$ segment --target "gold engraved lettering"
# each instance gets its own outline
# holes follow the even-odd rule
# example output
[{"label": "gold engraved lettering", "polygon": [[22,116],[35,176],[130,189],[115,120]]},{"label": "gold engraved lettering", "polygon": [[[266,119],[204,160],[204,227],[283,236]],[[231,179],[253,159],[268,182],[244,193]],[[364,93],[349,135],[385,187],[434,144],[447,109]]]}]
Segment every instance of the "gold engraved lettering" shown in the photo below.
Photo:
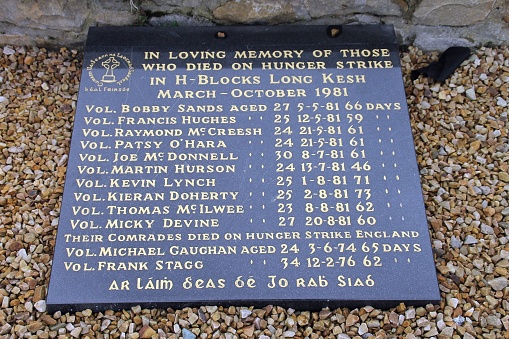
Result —
[{"label": "gold engraved lettering", "polygon": [[137,229],[137,228],[141,229],[145,228],[150,229],[154,223],[155,220],[150,219],[132,220],[113,219],[108,219],[105,228],[108,229]]},{"label": "gold engraved lettering", "polygon": [[[96,193],[91,193],[93,194],[78,192],[73,192],[74,197],[76,201],[103,201],[103,199],[99,197],[100,196]],[[99,172],[96,174],[104,174]]]},{"label": "gold engraved lettering", "polygon": [[[262,135],[262,128],[222,128],[208,127],[210,128],[202,127],[195,128],[189,128],[188,136],[249,136],[254,135],[252,136]],[[197,141],[198,143],[201,141]]]},{"label": "gold engraved lettering", "polygon": [[273,51],[268,50],[264,51],[257,51],[249,50],[247,51],[235,51],[234,58],[247,59],[269,59],[275,58],[273,59],[286,58],[301,58],[304,50],[285,50],[281,51],[277,50]]},{"label": "gold engraved lettering", "polygon": [[197,213],[206,214],[244,214],[244,209],[243,205],[216,205],[194,204],[188,204],[186,205],[178,205],[177,209],[176,214],[193,214]]},{"label": "gold engraved lettering", "polygon": [[148,262],[144,261],[140,262],[115,262],[99,261],[97,270],[99,271],[103,270],[112,271],[137,271],[148,270]]},{"label": "gold engraved lettering", "polygon": [[[110,137],[111,135],[104,130],[85,129],[82,129],[82,132],[85,137]],[[110,124],[109,122],[108,124]]]},{"label": "gold engraved lettering", "polygon": [[182,116],[181,117],[181,123],[184,124],[232,124],[236,123],[236,117],[234,116],[198,116],[184,115]]},{"label": "gold engraved lettering", "polygon": [[83,150],[84,149],[93,149],[91,150],[100,149],[108,149],[111,148],[104,143],[106,142],[101,141],[99,142],[87,140],[83,141],[84,140],[80,140],[80,144]]},{"label": "gold engraved lettering", "polygon": [[216,186],[216,179],[214,178],[209,178],[187,179],[174,179],[164,178],[163,188],[164,187],[212,187]]},{"label": "gold engraved lettering", "polygon": [[156,188],[156,180],[154,179],[116,179],[110,178],[110,183],[109,187],[121,188],[132,187],[140,187],[145,188],[152,187]]},{"label": "gold engraved lettering", "polygon": [[271,245],[266,245],[268,246],[262,245],[255,245],[253,246],[242,246],[241,250],[241,254],[272,254],[276,253],[276,247]]},{"label": "gold engraved lettering", "polygon": [[401,108],[401,104],[399,103],[366,103],[366,109],[369,110],[400,110]]},{"label": "gold engraved lettering", "polygon": [[[182,130],[178,129],[164,129],[142,130],[132,130],[119,128],[115,128],[114,136],[117,137],[161,137],[178,136],[182,135]],[[131,145],[134,143],[127,142],[123,145]],[[144,145],[148,145],[143,142],[137,142]],[[146,142],[151,143],[150,140]]]},{"label": "gold engraved lettering", "polygon": [[273,62],[261,62],[261,70],[292,70],[315,69],[326,69],[325,62],[317,61],[297,62],[289,61],[291,62],[275,61]]},{"label": "gold engraved lettering", "polygon": [[114,145],[115,143],[115,149],[149,149],[155,146],[155,148],[160,148],[162,144],[162,142],[152,141],[133,141],[115,140]]},{"label": "gold engraved lettering", "polygon": [[223,110],[223,106],[221,105],[193,105],[179,104],[178,106],[178,110],[176,110],[180,113],[203,113],[218,112],[222,112]]},{"label": "gold engraved lettering", "polygon": [[292,97],[306,97],[306,89],[249,89],[245,90],[237,89],[233,89],[230,93],[232,97],[237,98],[243,97],[246,98],[270,98],[277,97],[275,98]]},{"label": "gold engraved lettering", "polygon": [[[89,117],[84,117],[84,120],[87,125],[91,125],[89,124],[96,125],[110,125],[114,123],[107,118]],[[85,136],[87,136],[86,133]],[[105,134],[104,136],[106,136]]]},{"label": "gold engraved lettering", "polygon": [[177,65],[173,63],[166,64],[162,63],[159,63],[155,64],[142,64],[143,70],[146,71],[175,71],[177,67]]},{"label": "gold engraved lettering", "polygon": [[103,257],[129,256],[140,256],[144,257],[149,256],[165,256],[164,251],[159,247],[124,247],[118,248],[109,246],[111,247],[100,247],[100,250],[98,256]]},{"label": "gold engraved lettering", "polygon": [[342,57],[386,57],[390,56],[390,52],[389,49],[342,49],[339,51]]},{"label": "gold engraved lettering", "polygon": [[177,174],[192,173],[234,173],[236,170],[236,165],[195,165],[179,164],[174,165],[175,171],[173,172]]},{"label": "gold engraved lettering", "polygon": [[122,104],[121,109],[121,113],[131,113],[129,112],[136,113],[168,113],[171,108],[171,106],[155,106],[157,105],[149,106],[131,106],[126,104]]},{"label": "gold engraved lettering", "polygon": [[139,290],[170,290],[173,288],[173,284],[172,280],[166,278],[162,279],[154,279],[151,277],[146,281],[145,281],[141,278],[137,278],[136,281],[136,288]]},{"label": "gold engraved lettering", "polygon": [[120,125],[171,125],[177,123],[177,117],[135,117],[117,116],[117,124]]},{"label": "gold engraved lettering", "polygon": [[150,81],[149,85],[152,86],[162,86],[166,85],[166,77],[150,77]]},{"label": "gold engraved lettering", "polygon": [[[101,215],[101,213],[97,208],[96,206],[88,207],[86,207],[78,205],[79,206],[72,206],[73,215],[97,215]],[[102,187],[104,186],[99,186]]]},{"label": "gold engraved lettering", "polygon": [[421,249],[420,244],[382,244],[382,248],[383,252],[421,252]]},{"label": "gold engraved lettering", "polygon": [[225,287],[225,284],[226,280],[222,278],[220,278],[215,280],[211,278],[207,279],[196,279],[194,282],[192,277],[187,277],[184,281],[182,285],[183,288],[187,290],[195,288],[198,289],[213,289],[217,288],[221,289]]},{"label": "gold engraved lettering", "polygon": [[283,240],[300,239],[300,233],[298,232],[266,232],[260,233],[262,232],[258,232],[254,233],[245,233],[245,239],[250,240],[272,240],[276,239],[279,240]]},{"label": "gold engraved lettering", "polygon": [[225,51],[182,51],[177,53],[172,51],[168,52],[168,59],[183,59],[181,60],[190,59],[199,59],[203,60],[214,59],[223,59],[227,56]]},{"label": "gold engraved lettering", "polygon": [[96,155],[96,154],[81,153],[80,152],[79,157],[81,161],[96,162],[108,162],[109,160],[101,154]]},{"label": "gold engraved lettering", "polygon": [[190,241],[215,241],[220,239],[220,235],[217,233],[195,233],[197,234],[190,233],[192,234],[187,234],[187,240]]},{"label": "gold engraved lettering", "polygon": [[88,105],[89,104],[85,105],[88,114],[89,113],[99,113],[97,114],[106,113],[114,113],[116,112],[109,107],[111,106],[104,106]]},{"label": "gold engraved lettering", "polygon": [[66,250],[67,256],[70,257],[74,256],[77,257],[93,257],[97,255],[93,252],[92,252],[90,248],[80,249],[82,248],[67,247]]},{"label": "gold engraved lettering", "polygon": [[337,286],[342,287],[373,287],[375,284],[375,280],[373,280],[372,275],[368,275],[365,277],[348,277],[343,275],[339,275],[337,278]]},{"label": "gold engraved lettering", "polygon": [[126,280],[120,282],[120,287],[116,280],[113,280],[110,284],[108,290],[112,291],[123,290],[130,290],[129,286],[129,282],[130,281]]},{"label": "gold engraved lettering", "polygon": [[170,213],[170,206],[123,206],[109,205],[105,208],[107,208],[109,214],[112,215],[165,215]]},{"label": "gold engraved lettering", "polygon": [[[226,148],[226,143],[222,140],[203,140],[186,139],[184,142],[185,148]],[[189,128],[188,135],[196,136],[200,136],[205,135],[206,128]]]},{"label": "gold engraved lettering", "polygon": [[328,286],[328,282],[324,275],[323,277],[323,275],[317,277],[301,278],[297,278],[296,281],[296,286],[299,287],[307,287],[307,288],[311,287],[316,288],[314,287],[319,287],[323,288]]},{"label": "gold engraved lettering", "polygon": [[225,85],[229,84],[240,85],[246,85],[261,84],[261,76],[235,76],[229,77],[225,76],[221,77],[217,77],[200,74],[197,78],[198,85]]},{"label": "gold engraved lettering", "polygon": [[147,234],[143,233],[137,234],[122,234],[110,233],[107,238],[109,242],[140,242],[144,243],[149,242],[159,242],[174,241],[178,241],[182,240],[181,234],[152,234],[154,233]]},{"label": "gold engraved lettering", "polygon": [[101,235],[96,234],[88,235],[81,235],[65,234],[64,236],[65,242],[103,242],[103,236]]},{"label": "gold engraved lettering", "polygon": [[98,225],[92,220],[70,219],[72,229],[77,229],[75,228],[84,229],[98,229],[102,228]]},{"label": "gold engraved lettering", "polygon": [[159,90],[157,97],[159,99],[192,99],[196,98],[199,99],[207,99],[216,98],[216,90],[204,90],[190,91],[192,90],[180,91]]},{"label": "gold engraved lettering", "polygon": [[276,75],[272,73],[270,74],[269,75],[269,83],[272,84],[309,84],[313,82],[313,77],[310,75],[294,75],[290,76],[286,75],[276,76]]},{"label": "gold engraved lettering", "polygon": [[216,152],[208,153],[179,153],[167,152],[167,160],[170,161],[221,161],[234,160],[238,160],[238,157],[232,153],[214,153]]},{"label": "gold engraved lettering", "polygon": [[343,232],[339,231],[333,232],[320,232],[306,231],[305,234],[305,239],[347,239],[352,238],[352,237],[350,232]]},{"label": "gold engraved lettering", "polygon": [[230,112],[263,112],[267,111],[267,105],[261,104],[252,104],[248,105],[231,105],[230,110]]},{"label": "gold engraved lettering", "polygon": [[359,238],[415,238],[419,237],[419,232],[415,231],[369,231],[357,230],[356,233],[356,237]]},{"label": "gold engraved lettering", "polygon": [[114,165],[111,171],[111,174],[159,174],[168,173],[168,166],[158,165],[139,165],[135,166],[127,165]]},{"label": "gold engraved lettering", "polygon": [[369,60],[365,61],[347,61],[345,62],[341,61],[337,61],[336,66],[337,69],[344,69],[345,67],[350,69],[359,68],[359,69],[392,68],[394,67],[392,61],[388,60]]},{"label": "gold engraved lettering", "polygon": [[237,254],[237,246],[187,246],[189,247],[181,246],[169,246],[169,253],[174,256],[189,255],[228,255]]},{"label": "gold engraved lettering", "polygon": [[163,228],[171,228],[169,227],[177,228],[183,228],[183,227],[187,228],[194,227],[192,228],[211,227],[219,227],[219,219],[168,219],[164,218],[163,221]]},{"label": "gold engraved lettering", "polygon": [[186,70],[189,71],[195,71],[195,70],[199,71],[210,70],[217,71],[222,69],[222,64],[218,63],[186,63]]},{"label": "gold engraved lettering", "polygon": [[327,84],[343,84],[362,83],[366,83],[365,75],[339,75],[331,73],[322,73],[322,83]]},{"label": "gold engraved lettering", "polygon": [[167,261],[159,260],[155,262],[156,266],[156,270],[189,270],[196,269],[198,270],[203,268],[203,262],[201,261]]},{"label": "gold engraved lettering", "polygon": [[183,200],[181,201],[191,200],[236,200],[239,193],[238,191],[233,192],[231,191],[211,192],[207,191],[199,192],[190,192],[168,191],[169,200]]},{"label": "gold engraved lettering", "polygon": [[165,193],[164,192],[156,193],[136,193],[138,192],[133,193],[127,192],[128,193],[114,192],[108,192],[107,201],[161,201],[165,199],[164,197]]}]

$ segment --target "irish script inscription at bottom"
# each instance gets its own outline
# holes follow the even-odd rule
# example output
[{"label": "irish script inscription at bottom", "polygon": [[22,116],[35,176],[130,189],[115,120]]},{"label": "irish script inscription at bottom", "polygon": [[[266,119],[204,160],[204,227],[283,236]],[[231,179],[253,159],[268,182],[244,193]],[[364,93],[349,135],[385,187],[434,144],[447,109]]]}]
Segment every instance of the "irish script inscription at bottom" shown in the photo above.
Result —
[{"label": "irish script inscription at bottom", "polygon": [[378,306],[387,307],[403,302],[416,305],[439,301],[438,290],[395,39],[391,26],[295,27],[229,27],[218,33],[218,27],[182,28],[94,28],[89,31],[47,304],[51,310],[106,309],[132,306],[157,307],[211,304],[234,305],[265,305],[269,303],[298,308]]}]

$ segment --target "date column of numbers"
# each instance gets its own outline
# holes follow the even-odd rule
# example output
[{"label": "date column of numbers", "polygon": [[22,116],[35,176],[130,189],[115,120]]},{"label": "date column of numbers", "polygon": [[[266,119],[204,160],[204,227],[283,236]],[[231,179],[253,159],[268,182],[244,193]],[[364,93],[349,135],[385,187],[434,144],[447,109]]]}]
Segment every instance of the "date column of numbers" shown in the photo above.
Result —
[{"label": "date column of numbers", "polygon": [[291,116],[288,112],[291,104],[281,104],[275,106],[275,110],[283,113],[274,113],[274,152],[276,163],[276,184],[277,190],[276,197],[277,205],[278,225],[283,227],[288,226],[293,227],[296,223],[295,208],[293,200],[294,196],[294,174],[296,166],[294,156],[294,142],[292,136],[294,132],[291,123]]},{"label": "date column of numbers", "polygon": [[358,112],[360,108],[357,103],[352,104],[349,100],[344,107],[345,110],[344,119],[347,126],[349,153],[349,157],[351,162],[350,169],[351,181],[354,188],[353,192],[352,203],[346,206],[348,212],[352,211],[355,218],[351,221],[358,226],[372,226],[376,225],[375,208],[372,197],[372,192],[371,185],[372,179],[370,174],[372,170],[371,164],[369,162],[366,150],[365,133],[364,128],[362,124],[365,118],[363,114]]},{"label": "date column of numbers", "polygon": [[303,188],[304,197],[305,226],[338,225],[347,226],[347,216],[341,215],[344,211],[345,201],[349,196],[346,173],[345,154],[342,135],[341,116],[334,108],[334,104],[320,105],[326,107],[329,113],[301,113],[297,115],[300,147],[301,147],[300,182]]}]

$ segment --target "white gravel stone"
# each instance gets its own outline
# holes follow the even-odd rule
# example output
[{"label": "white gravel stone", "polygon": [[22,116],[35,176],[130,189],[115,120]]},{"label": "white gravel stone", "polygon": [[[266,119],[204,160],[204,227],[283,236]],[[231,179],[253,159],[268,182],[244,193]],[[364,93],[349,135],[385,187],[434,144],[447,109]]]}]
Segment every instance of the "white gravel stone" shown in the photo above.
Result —
[{"label": "white gravel stone", "polygon": [[358,334],[362,336],[364,334],[368,332],[368,328],[367,324],[363,322],[359,327],[358,332]]},{"label": "white gravel stone", "polygon": [[462,242],[458,237],[454,236],[451,237],[450,246],[453,248],[459,248],[461,247],[463,243]]},{"label": "white gravel stone", "polygon": [[465,318],[463,316],[459,316],[455,318],[453,318],[453,321],[457,324],[461,326],[462,325],[465,323]]},{"label": "white gravel stone", "polygon": [[251,311],[246,309],[242,309],[241,312],[241,317],[242,319],[246,318],[251,315],[252,312]]},{"label": "white gravel stone", "polygon": [[494,290],[499,291],[503,290],[504,288],[508,286],[508,279],[504,277],[499,277],[488,281],[488,283]]},{"label": "white gravel stone", "polygon": [[414,319],[416,314],[415,309],[416,308],[410,308],[405,311],[405,318],[408,319]]},{"label": "white gravel stone", "polygon": [[496,105],[502,107],[507,107],[508,104],[506,100],[505,101],[502,97],[498,97],[497,100],[497,101]]},{"label": "white gravel stone", "polygon": [[502,323],[498,316],[493,315],[489,315],[487,318],[487,323],[489,326],[493,326],[497,328],[501,328],[502,327]]},{"label": "white gravel stone", "polygon": [[451,298],[449,299],[447,304],[453,308],[456,308],[459,302],[460,301],[456,298]]},{"label": "white gravel stone", "polygon": [[46,301],[44,300],[38,300],[34,305],[35,308],[40,312],[45,312],[46,310]]},{"label": "white gravel stone", "polygon": [[17,256],[20,257],[25,261],[29,261],[30,259],[30,258],[27,253],[25,249],[23,248],[18,251]]},{"label": "white gravel stone", "polygon": [[1,308],[5,309],[5,308],[9,307],[9,304],[10,300],[8,296],[4,296],[2,300],[2,303]]},{"label": "white gravel stone", "polygon": [[429,102],[425,101],[424,101],[420,103],[422,109],[429,109],[431,106]]},{"label": "white gravel stone", "polygon": [[3,54],[7,55],[11,55],[15,53],[15,50],[9,46],[4,46],[3,49]]},{"label": "white gravel stone", "polygon": [[476,95],[475,90],[474,88],[469,88],[471,89],[466,90],[466,92],[465,92],[468,99],[472,100],[476,100],[477,99]]},{"label": "white gravel stone", "polygon": [[494,233],[494,229],[490,226],[483,223],[481,225],[481,232],[484,234],[493,235]]},{"label": "white gravel stone", "polygon": [[471,235],[467,235],[467,237],[466,237],[464,242],[467,246],[468,245],[476,244],[478,241],[475,237]]}]

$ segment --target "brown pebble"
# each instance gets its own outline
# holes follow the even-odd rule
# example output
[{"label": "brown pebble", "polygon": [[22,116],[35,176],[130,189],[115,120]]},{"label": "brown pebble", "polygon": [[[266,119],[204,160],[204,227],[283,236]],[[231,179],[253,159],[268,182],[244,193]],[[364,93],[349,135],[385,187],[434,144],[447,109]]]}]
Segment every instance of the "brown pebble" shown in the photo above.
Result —
[{"label": "brown pebble", "polygon": [[53,326],[57,324],[57,322],[54,318],[47,314],[42,314],[41,317],[40,317],[43,322],[50,326]]},{"label": "brown pebble", "polygon": [[29,55],[30,56],[26,56],[24,59],[24,64],[28,65],[32,65],[35,60],[35,58],[34,57]]},{"label": "brown pebble", "polygon": [[45,286],[38,285],[40,286],[36,286],[35,289],[34,293],[33,300],[34,303],[40,300],[41,300],[45,299],[46,295],[46,290]]},{"label": "brown pebble", "polygon": [[34,333],[32,332],[37,332],[39,330],[43,328],[43,326],[42,322],[38,321],[32,321],[34,322],[30,322],[27,326],[28,331]]},{"label": "brown pebble", "polygon": [[139,330],[139,334],[140,338],[144,339],[148,339],[152,337],[152,335],[157,334],[157,332],[152,329],[149,325],[145,325]]},{"label": "brown pebble", "polygon": [[13,251],[17,251],[24,247],[22,242],[18,241],[13,241],[9,246],[9,250]]},{"label": "brown pebble", "polygon": [[247,326],[242,328],[244,334],[248,337],[249,337],[253,336],[254,330],[254,326]]}]

